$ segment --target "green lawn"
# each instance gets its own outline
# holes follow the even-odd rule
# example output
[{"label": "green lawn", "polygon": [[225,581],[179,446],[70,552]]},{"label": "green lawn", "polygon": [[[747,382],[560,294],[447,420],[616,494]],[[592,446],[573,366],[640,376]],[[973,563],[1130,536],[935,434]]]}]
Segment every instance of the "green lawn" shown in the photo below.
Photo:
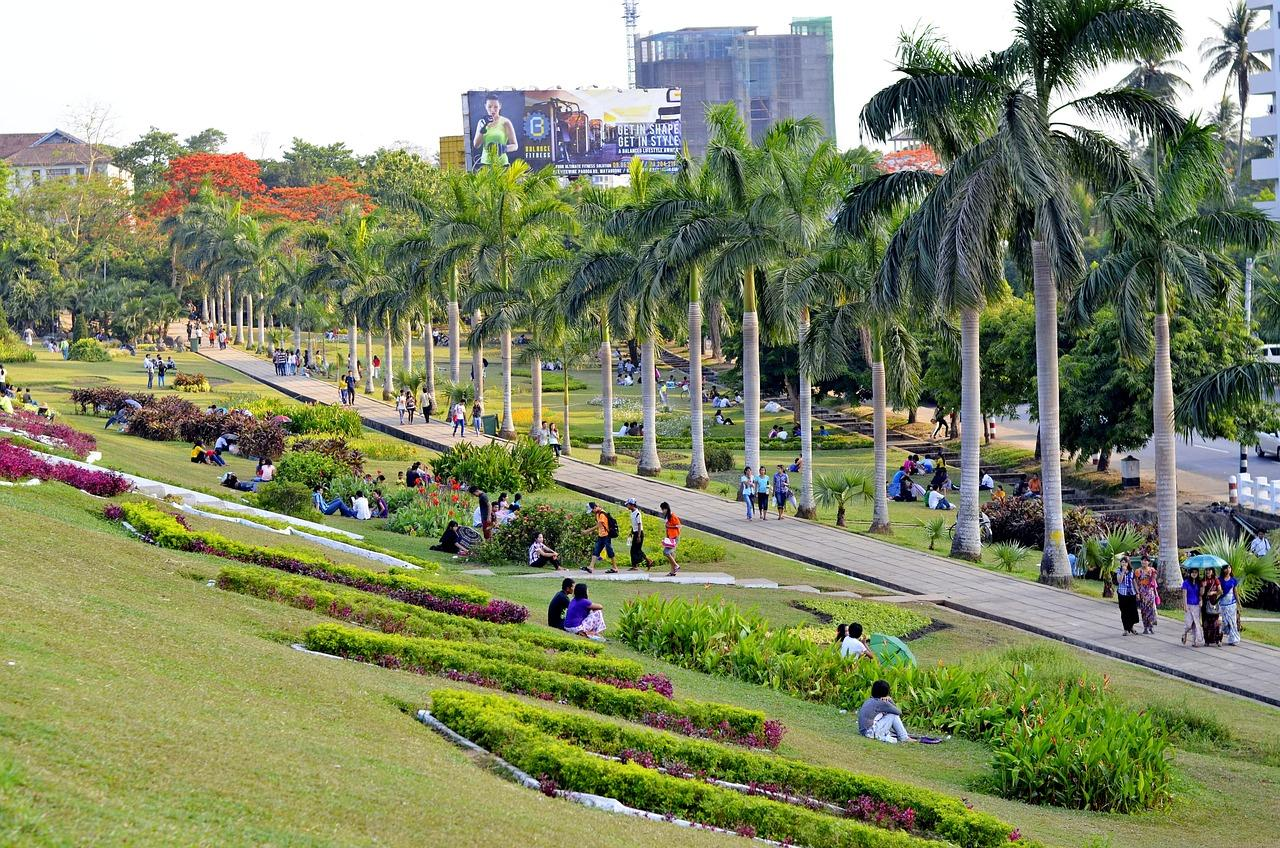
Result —
[{"label": "green lawn", "polygon": [[[478,765],[404,714],[399,704],[421,705],[442,680],[299,654],[281,643],[319,619],[318,615],[206,587],[224,560],[144,546],[97,517],[101,503],[55,483],[33,489],[0,489],[10,531],[0,538],[0,591],[6,599],[5,637],[0,652],[0,844],[423,844],[560,846],[568,833],[589,832],[604,844],[630,846],[675,839],[682,845],[725,844],[722,838],[584,810],[516,787]],[[1273,710],[1070,649],[1056,649],[1054,662],[1108,673],[1115,689],[1138,704],[1187,705],[1234,728],[1232,741],[1202,740],[1177,752],[1178,796],[1167,810],[1125,817],[1041,808],[991,797],[975,787],[987,770],[985,747],[960,740],[936,747],[874,745],[857,736],[850,716],[754,686],[706,676],[640,656],[613,642],[607,650],[669,675],[683,696],[750,705],[788,724],[781,754],[901,779],[955,794],[1020,826],[1023,833],[1056,846],[1234,845],[1243,848],[1273,844],[1270,815],[1280,774],[1280,725]],[[945,611],[924,609],[951,626],[912,643],[922,662],[951,662],[980,653],[1043,640]],[[755,606],[778,621],[813,620],[790,607],[787,593],[666,585],[664,594],[724,598]],[[498,595],[528,603],[537,621],[553,582],[503,576],[478,581]],[[596,583],[593,593],[610,615],[623,600],[654,587]],[[279,537],[244,529],[236,537],[271,545]]]}]

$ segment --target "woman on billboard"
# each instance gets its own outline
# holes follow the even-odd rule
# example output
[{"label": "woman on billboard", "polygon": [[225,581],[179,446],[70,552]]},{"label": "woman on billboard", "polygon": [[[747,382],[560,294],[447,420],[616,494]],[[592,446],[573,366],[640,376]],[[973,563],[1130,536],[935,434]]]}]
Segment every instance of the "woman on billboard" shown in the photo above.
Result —
[{"label": "woman on billboard", "polygon": [[480,148],[482,152],[480,161],[482,165],[498,164],[509,165],[508,153],[515,153],[518,148],[516,133],[512,122],[501,114],[501,104],[497,94],[488,94],[485,100],[486,116],[478,121],[473,141],[473,148]]}]

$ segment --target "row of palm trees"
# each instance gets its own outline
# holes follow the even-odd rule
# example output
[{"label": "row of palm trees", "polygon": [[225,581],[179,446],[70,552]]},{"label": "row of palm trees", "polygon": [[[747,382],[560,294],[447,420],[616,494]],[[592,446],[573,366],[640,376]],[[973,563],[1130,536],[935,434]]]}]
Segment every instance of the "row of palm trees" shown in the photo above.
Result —
[{"label": "row of palm trees", "polygon": [[[918,361],[911,330],[923,319],[958,329],[964,422],[981,421],[979,316],[989,301],[1005,296],[1005,262],[1011,260],[1034,290],[1045,533],[1041,580],[1062,586],[1071,581],[1063,530],[1059,436],[1057,342],[1060,301],[1082,319],[1103,304],[1115,304],[1136,357],[1153,348],[1161,577],[1172,603],[1178,588],[1176,492],[1168,320],[1177,305],[1228,293],[1239,272],[1224,256],[1229,245],[1258,251],[1275,237],[1273,226],[1256,213],[1233,206],[1218,129],[1181,118],[1164,97],[1133,81],[1095,91],[1080,90],[1106,66],[1178,50],[1181,29],[1165,9],[1146,0],[1040,0],[1016,4],[1016,37],[1007,49],[977,58],[956,53],[932,32],[902,38],[897,61],[901,78],[874,96],[861,114],[864,131],[881,142],[904,129],[930,144],[946,164],[945,173],[876,171],[874,155],[836,149],[813,119],[782,119],[755,141],[731,105],[708,109],[709,147],[703,159],[682,158],[672,175],[633,167],[626,188],[560,184],[551,171],[531,172],[523,162],[451,175],[370,215],[349,209],[336,223],[295,234],[263,224],[231,202],[206,195],[169,223],[175,261],[204,281],[207,316],[236,327],[236,340],[266,345],[268,322],[291,327],[298,347],[302,327],[348,326],[348,361],[355,362],[361,330],[367,364],[375,330],[383,337],[384,393],[392,392],[392,343],[403,344],[403,371],[412,370],[411,341],[423,339],[428,391],[436,390],[432,325],[442,303],[449,340],[448,379],[462,382],[462,315],[467,314],[475,396],[483,399],[484,349],[496,343],[501,358],[501,436],[517,434],[512,406],[513,330],[530,333],[523,353],[533,377],[533,422],[542,421],[541,362],[549,357],[571,362],[592,350],[599,356],[603,405],[602,463],[614,463],[612,369],[614,339],[635,339],[641,347],[644,430],[638,473],[658,474],[655,371],[660,326],[683,321],[690,344],[691,487],[705,487],[701,347],[705,306],[740,314],[745,464],[759,467],[761,338],[798,345],[802,467],[800,513],[815,514],[810,417],[814,382],[845,367],[858,349],[871,369],[874,442],[873,531],[889,532],[885,408],[910,395]],[[979,427],[962,429],[961,490],[952,554],[975,559],[981,554],[978,515]],[[1113,123],[1148,138],[1149,168],[1094,124]],[[1086,269],[1080,245],[1090,225],[1102,227],[1113,248],[1099,264]],[[1082,186],[1096,199],[1097,221],[1082,221],[1076,196]]]}]

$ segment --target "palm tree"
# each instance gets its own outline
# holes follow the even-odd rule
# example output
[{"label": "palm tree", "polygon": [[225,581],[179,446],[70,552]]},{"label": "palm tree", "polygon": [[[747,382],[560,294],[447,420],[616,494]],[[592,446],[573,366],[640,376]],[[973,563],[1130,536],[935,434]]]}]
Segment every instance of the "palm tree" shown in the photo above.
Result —
[{"label": "palm tree", "polygon": [[[372,292],[391,287],[392,281],[385,271],[384,259],[388,252],[387,240],[377,231],[375,214],[365,215],[349,209],[341,215],[333,228],[314,228],[305,233],[300,240],[302,246],[316,254],[315,261],[302,282],[303,287],[312,292],[327,291],[336,294],[335,303],[343,317],[349,323],[348,368],[355,370],[358,338],[362,312],[368,311],[366,301]],[[370,366],[371,341],[366,337],[366,392],[372,391]]]},{"label": "palm tree", "polygon": [[[1132,182],[1101,198],[1099,206],[1110,225],[1113,240],[1112,251],[1088,272],[1076,296],[1077,314],[1086,320],[1094,307],[1107,301],[1114,304],[1120,320],[1122,352],[1132,356],[1146,354],[1154,334],[1154,435],[1156,463],[1160,582],[1164,604],[1178,606],[1182,602],[1178,554],[1175,426],[1169,324],[1175,302],[1202,303],[1227,295],[1240,274],[1227,252],[1232,246],[1257,252],[1275,241],[1280,228],[1255,209],[1229,209],[1231,194],[1229,179],[1221,166],[1222,150],[1216,127],[1187,122],[1176,139],[1156,141],[1160,154],[1150,181]],[[1148,312],[1154,315],[1152,335],[1140,328]]]},{"label": "palm tree", "polygon": [[[532,174],[526,164],[520,159],[506,168],[497,166],[482,170],[470,195],[470,204],[459,210],[449,210],[439,225],[436,236],[438,244],[446,251],[460,251],[468,257],[476,275],[475,283],[463,307],[474,313],[484,311],[483,321],[474,322],[470,332],[474,351],[490,333],[498,333],[503,367],[503,414],[498,436],[512,440],[516,435],[512,410],[512,369],[511,340],[513,313],[509,307],[521,294],[514,282],[515,264],[519,256],[551,228],[569,225],[570,209],[559,196],[554,173],[550,168]],[[483,370],[481,361],[476,371],[478,378]]]},{"label": "palm tree", "polygon": [[830,472],[817,476],[815,483],[815,490],[818,503],[836,508],[836,527],[846,527],[846,513],[848,505],[853,501],[859,499],[867,500],[873,498],[874,476],[862,470],[849,470],[841,472]]},{"label": "palm tree", "polygon": [[1147,55],[1134,62],[1134,69],[1119,82],[1121,87],[1143,90],[1160,100],[1170,105],[1175,105],[1177,97],[1190,91],[1190,84],[1178,74],[1190,72],[1185,64],[1166,55]]},{"label": "palm tree", "polygon": [[[912,239],[917,239],[913,251],[926,259],[949,254],[969,295],[984,275],[1001,270],[1003,246],[992,252],[991,232],[1005,232],[1021,273],[1033,282],[1037,323],[1037,378],[1045,531],[1040,581],[1065,586],[1071,581],[1063,527],[1057,343],[1058,279],[1071,283],[1083,270],[1080,227],[1070,190],[1076,181],[1107,190],[1134,178],[1134,166],[1122,147],[1107,135],[1067,119],[1105,119],[1148,132],[1176,132],[1180,122],[1172,109],[1144,90],[1120,87],[1077,96],[1083,82],[1105,66],[1141,55],[1166,55],[1180,48],[1181,27],[1166,9],[1149,0],[1043,0],[1015,4],[1015,39],[1010,48],[976,59],[955,55],[933,38],[898,66],[905,77],[875,95],[862,112],[862,123],[872,137],[883,141],[904,125],[930,141],[950,166],[925,203],[932,221],[953,220],[953,226],[928,227],[922,240],[910,231],[899,233],[890,249],[886,276],[893,279]],[[973,297],[956,301],[973,309]]]},{"label": "palm tree", "polygon": [[1239,184],[1243,179],[1244,137],[1244,118],[1250,93],[1249,76],[1269,70],[1266,62],[1248,50],[1248,37],[1258,26],[1259,10],[1249,10],[1247,0],[1235,0],[1229,7],[1225,22],[1211,20],[1220,32],[1202,41],[1200,48],[1200,58],[1209,65],[1203,80],[1206,84],[1215,76],[1225,73],[1223,97],[1234,81],[1241,118],[1238,130],[1236,180]]}]

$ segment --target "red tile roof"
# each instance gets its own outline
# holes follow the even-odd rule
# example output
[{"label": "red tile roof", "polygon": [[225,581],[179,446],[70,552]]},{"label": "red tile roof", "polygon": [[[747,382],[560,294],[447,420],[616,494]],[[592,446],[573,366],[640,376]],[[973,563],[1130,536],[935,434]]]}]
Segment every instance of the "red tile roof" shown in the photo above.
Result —
[{"label": "red tile roof", "polygon": [[0,133],[0,159],[7,159],[13,154],[22,149],[30,146],[43,137],[47,133]]}]

